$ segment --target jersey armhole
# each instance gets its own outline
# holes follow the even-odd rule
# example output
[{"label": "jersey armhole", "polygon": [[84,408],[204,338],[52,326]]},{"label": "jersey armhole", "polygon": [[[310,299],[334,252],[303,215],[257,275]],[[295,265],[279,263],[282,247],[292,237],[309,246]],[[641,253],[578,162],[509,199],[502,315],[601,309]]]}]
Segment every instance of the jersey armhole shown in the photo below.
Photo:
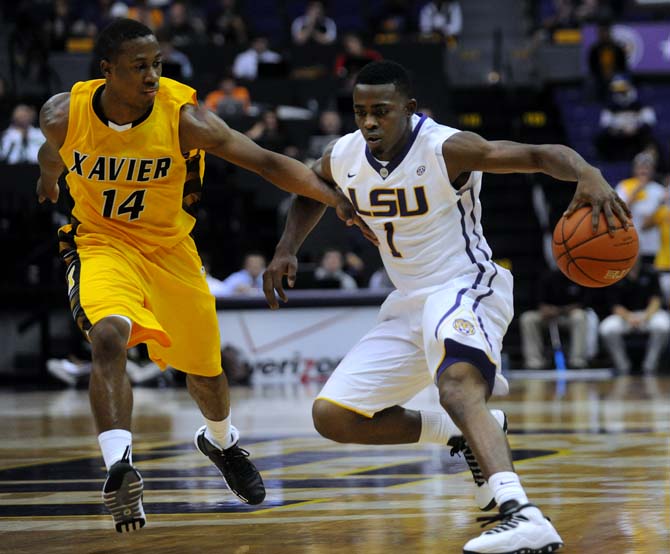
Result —
[{"label": "jersey armhole", "polygon": [[449,137],[447,137],[443,140],[438,142],[435,147],[434,153],[436,157],[439,168],[444,179],[451,192],[457,194],[458,192],[455,188],[451,182],[449,177],[447,164],[446,160],[443,155],[442,146]]},{"label": "jersey armhole", "polygon": [[71,137],[79,136],[76,130],[78,119],[73,112],[75,108],[74,96],[73,92],[74,86],[70,93],[68,109],[68,118],[66,134],[62,145],[59,147],[58,152],[65,165],[67,166],[63,153],[67,145],[70,149]]},{"label": "jersey armhole", "polygon": [[343,190],[339,183],[343,181],[341,180],[340,172],[344,170],[341,168],[336,169],[335,160],[340,160],[339,151],[342,147],[342,138],[336,141],[331,150],[329,158],[330,168],[330,173],[332,177],[333,181],[338,189]]}]

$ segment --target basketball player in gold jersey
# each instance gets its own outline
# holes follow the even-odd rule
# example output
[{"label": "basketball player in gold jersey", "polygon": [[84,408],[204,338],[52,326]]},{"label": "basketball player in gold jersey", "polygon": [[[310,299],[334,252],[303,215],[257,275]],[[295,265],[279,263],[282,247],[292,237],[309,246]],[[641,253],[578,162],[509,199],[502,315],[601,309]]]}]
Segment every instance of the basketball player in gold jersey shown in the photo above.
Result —
[{"label": "basketball player in gold jersey", "polygon": [[151,358],[163,368],[169,365],[186,373],[188,389],[204,416],[205,424],[195,434],[196,447],[217,466],[230,490],[246,503],[259,504],[265,497],[265,487],[258,471],[238,444],[239,433],[231,424],[228,385],[220,364],[220,340],[214,299],[209,292],[201,262],[190,233],[194,226],[193,207],[200,197],[205,151],[255,172],[285,190],[329,204],[348,225],[359,224],[368,233],[348,201],[299,162],[261,148],[207,110],[198,106],[194,89],[161,76],[161,51],[150,29],[133,20],[123,19],[111,23],[99,36],[96,47],[104,79],[76,83],[70,92],[56,95],[46,102],[40,113],[40,126],[47,140],[38,153],[41,174],[36,187],[39,200],[58,200],[58,177],[67,169],[66,182],[74,202],[71,223],[59,229],[60,254],[65,262],[69,298],[74,318],[92,344],[93,361],[90,382],[90,403],[99,434],[98,439],[108,473],[102,496],[119,532],[142,528],[146,520],[142,505],[143,480],[132,464],[131,433],[132,390],[125,370],[127,348],[146,341]]}]

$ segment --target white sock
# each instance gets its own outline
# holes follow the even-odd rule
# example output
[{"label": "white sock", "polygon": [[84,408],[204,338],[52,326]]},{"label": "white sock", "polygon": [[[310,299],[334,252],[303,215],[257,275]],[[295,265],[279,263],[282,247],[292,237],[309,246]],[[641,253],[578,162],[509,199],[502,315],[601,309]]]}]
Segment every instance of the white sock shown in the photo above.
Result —
[{"label": "white sock", "polygon": [[528,499],[524,490],[520,482],[518,474],[514,472],[497,472],[489,478],[488,483],[493,493],[498,506],[502,506],[506,502],[510,500],[515,500],[521,505],[528,503]]},{"label": "white sock", "polygon": [[418,441],[419,445],[428,443],[445,445],[451,436],[462,434],[449,415],[445,412],[440,412],[424,411],[419,411],[421,418],[421,433]]},{"label": "white sock", "polygon": [[[107,470],[116,462],[122,458],[127,447],[132,447],[132,435],[130,431],[122,429],[113,429],[105,432],[98,435],[98,440]],[[130,462],[132,465],[132,451],[130,454]]]},{"label": "white sock", "polygon": [[228,448],[234,444],[239,439],[239,433],[235,427],[231,425],[231,413],[223,421],[212,421],[205,418],[206,427],[205,436],[206,439],[219,448],[223,450]]}]

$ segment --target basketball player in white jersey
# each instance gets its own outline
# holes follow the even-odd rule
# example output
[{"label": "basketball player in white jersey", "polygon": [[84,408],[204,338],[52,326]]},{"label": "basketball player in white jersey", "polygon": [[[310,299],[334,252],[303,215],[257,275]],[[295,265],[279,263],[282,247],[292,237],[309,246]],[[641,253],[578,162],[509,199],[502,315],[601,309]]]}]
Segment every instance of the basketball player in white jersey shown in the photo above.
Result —
[{"label": "basketball player in white jersey", "polygon": [[[377,325],[344,357],[313,404],[314,427],[325,437],[339,442],[371,444],[424,443],[450,444],[463,451],[478,486],[477,502],[482,510],[498,505],[501,513],[489,519],[500,524],[464,545],[464,553],[544,554],[560,548],[564,544],[553,526],[528,499],[514,470],[506,436],[504,414],[486,409],[490,394],[506,394],[509,386],[500,372],[502,340],[513,314],[512,275],[492,261],[492,253],[482,233],[480,195],[482,173],[542,172],[562,180],[578,182],[569,213],[585,203],[593,206],[594,226],[603,210],[612,229],[618,218],[628,226],[627,209],[595,167],[588,165],[575,151],[560,145],[533,146],[504,141],[488,142],[477,135],[440,125],[417,113],[406,70],[392,61],[372,62],[359,73],[353,93],[355,119],[359,130],[331,143],[313,170],[344,193],[378,238],[382,261],[396,288],[382,305]],[[282,238],[264,276],[264,290],[271,308],[279,307],[275,293],[286,302],[281,278],[287,274],[290,287],[295,283],[298,248],[325,211],[325,206],[298,196],[292,204]],[[445,414],[404,409],[401,405],[431,383],[436,383]]]}]

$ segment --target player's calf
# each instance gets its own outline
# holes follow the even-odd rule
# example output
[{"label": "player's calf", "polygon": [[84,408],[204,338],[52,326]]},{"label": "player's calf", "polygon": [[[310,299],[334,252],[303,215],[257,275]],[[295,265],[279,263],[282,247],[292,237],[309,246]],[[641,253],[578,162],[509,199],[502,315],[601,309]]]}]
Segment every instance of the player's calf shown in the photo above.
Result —
[{"label": "player's calf", "polygon": [[[488,511],[493,509],[496,505],[495,497],[478,463],[474,454],[467,443],[464,436],[455,436],[450,438],[447,444],[452,447],[450,452],[451,456],[462,454],[472,474],[474,482],[476,486],[475,495],[475,500],[478,507],[483,511]],[[507,433],[508,425],[506,414],[501,410],[491,410],[491,413],[506,434]]]}]

